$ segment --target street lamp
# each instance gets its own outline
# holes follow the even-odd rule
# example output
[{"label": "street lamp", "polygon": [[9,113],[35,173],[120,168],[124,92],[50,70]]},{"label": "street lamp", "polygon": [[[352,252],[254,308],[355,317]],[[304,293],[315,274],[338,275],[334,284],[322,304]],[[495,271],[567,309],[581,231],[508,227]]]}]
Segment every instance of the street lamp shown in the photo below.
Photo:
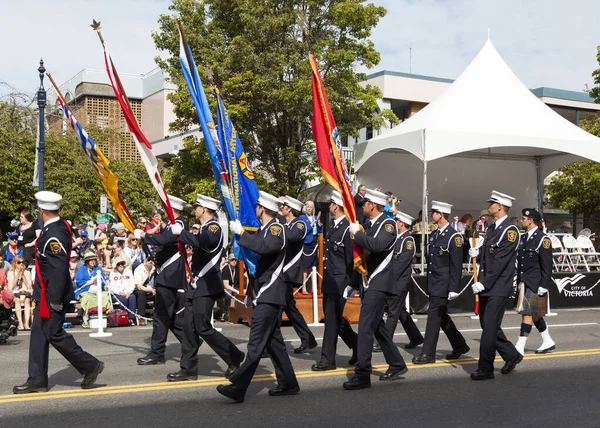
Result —
[{"label": "street lamp", "polygon": [[39,183],[38,187],[40,191],[44,191],[44,168],[45,146],[45,129],[44,112],[46,104],[46,91],[43,84],[43,81],[46,69],[45,70],[43,59],[41,59],[39,68],[38,69],[40,81],[40,86],[37,93],[37,99],[39,110],[39,141],[37,149],[38,153]]}]

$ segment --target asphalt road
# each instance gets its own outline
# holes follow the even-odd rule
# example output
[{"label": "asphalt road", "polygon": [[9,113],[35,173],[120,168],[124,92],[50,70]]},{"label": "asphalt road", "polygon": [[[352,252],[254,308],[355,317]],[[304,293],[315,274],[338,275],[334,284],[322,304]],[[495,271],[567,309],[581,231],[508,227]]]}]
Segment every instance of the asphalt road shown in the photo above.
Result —
[{"label": "asphalt road", "polygon": [[[178,370],[179,345],[174,340],[168,344],[166,365],[139,367],[135,362],[149,347],[151,327],[112,328],[113,336],[105,339],[91,339],[88,330],[71,330],[81,345],[107,364],[96,389],[84,391],[79,388],[80,376],[55,350],[50,351],[50,393],[12,396],[12,386],[26,380],[29,336],[24,333],[0,348],[0,427],[101,427],[114,426],[169,427],[181,426],[224,427],[396,427],[600,427],[600,310],[561,310],[557,316],[547,318],[552,336],[557,343],[556,351],[543,357],[532,354],[542,341],[535,328],[529,340],[525,359],[511,375],[500,375],[501,362],[497,360],[495,380],[476,382],[470,380],[469,373],[474,370],[478,353],[479,325],[467,315],[452,315],[472,350],[467,357],[453,364],[440,359],[434,365],[414,366],[409,361],[419,350],[409,353],[401,347],[402,354],[409,363],[409,371],[403,379],[393,382],[380,382],[373,376],[371,389],[359,391],[344,391],[341,385],[353,372],[344,366],[350,353],[341,340],[338,349],[338,371],[314,373],[309,368],[320,356],[320,346],[308,354],[296,355],[290,350],[299,343],[291,327],[284,327],[283,331],[302,390],[298,396],[269,397],[266,390],[274,386],[273,368],[270,360],[263,360],[244,403],[236,404],[215,392],[216,385],[227,382],[222,376],[226,367],[206,345],[200,349],[200,380],[191,382],[167,383],[166,373]],[[225,333],[244,351],[249,331],[247,326],[218,323]],[[504,323],[506,334],[516,342],[521,319],[517,314],[507,314]],[[441,359],[450,348],[445,336],[441,334],[437,357]],[[373,363],[380,374],[386,369],[382,354],[374,354]],[[400,325],[394,340],[400,346],[407,342]],[[323,327],[314,327],[316,338],[322,338]],[[426,318],[419,315],[417,325],[423,330]]]}]

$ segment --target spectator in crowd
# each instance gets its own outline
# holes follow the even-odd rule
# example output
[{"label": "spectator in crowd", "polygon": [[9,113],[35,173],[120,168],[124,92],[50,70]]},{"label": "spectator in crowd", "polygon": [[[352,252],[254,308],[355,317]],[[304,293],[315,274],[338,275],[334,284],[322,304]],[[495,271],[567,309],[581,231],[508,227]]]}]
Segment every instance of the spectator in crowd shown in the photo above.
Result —
[{"label": "spectator in crowd", "polygon": [[[154,296],[156,295],[156,291],[154,287],[152,278],[154,273],[154,259],[151,257],[147,257],[141,265],[134,270],[134,281],[136,288],[134,293],[136,297],[138,314],[143,317],[146,317],[147,302],[150,300],[154,300]],[[146,325],[146,320],[140,317],[139,321],[139,325]]]},{"label": "spectator in crowd", "polygon": [[76,273],[79,268],[83,264],[80,260],[79,255],[73,250],[71,250],[69,261],[69,265],[71,281],[75,282],[75,277]]},{"label": "spectator in crowd", "polygon": [[137,306],[136,297],[134,293],[135,289],[135,285],[132,271],[125,260],[120,257],[116,257],[113,262],[114,266],[115,266],[109,277],[109,290],[112,294],[113,302],[119,301],[122,306],[127,308],[127,312],[129,317],[130,325],[137,325],[136,316],[136,312]]},{"label": "spectator in crowd", "polygon": [[569,221],[564,221],[560,227],[556,229],[556,233],[562,233],[567,234],[572,232],[572,223]]},{"label": "spectator in crowd", "polygon": [[83,293],[96,293],[97,276],[99,275],[104,283],[104,274],[102,268],[98,265],[98,261],[95,252],[90,250],[84,254],[84,264],[80,266],[75,275],[75,298],[78,299]]},{"label": "spectator in crowd", "polygon": [[194,234],[198,234],[200,230],[200,225],[198,224],[194,224],[191,229],[191,232]]},{"label": "spectator in crowd", "polygon": [[145,230],[148,225],[148,220],[144,217],[139,217],[136,224],[136,228],[142,230],[146,231]]},{"label": "spectator in crowd", "polygon": [[3,248],[3,253],[5,257],[6,262],[12,265],[13,258],[17,256],[23,257],[23,252],[22,248],[18,248],[18,233],[14,232],[9,232],[7,236],[8,242]]},{"label": "spectator in crowd", "polygon": [[162,219],[164,213],[162,209],[156,209],[152,211],[152,221],[146,226],[145,232],[149,234],[156,234],[160,233],[162,229],[166,226]]},{"label": "spectator in crowd", "polygon": [[456,230],[460,232],[466,233],[467,230],[472,229],[473,216],[470,214],[464,214],[459,220]]},{"label": "spectator in crowd", "polygon": [[138,239],[132,234],[130,234],[127,239],[127,245],[124,249],[125,254],[128,256],[131,261],[131,268],[133,273],[137,267],[142,264],[145,258],[144,252],[142,250]]},{"label": "spectator in crowd", "polygon": [[84,229],[79,231],[79,238],[76,239],[73,247],[77,253],[82,258],[84,253],[88,250],[94,250],[94,240],[89,239],[89,235],[87,230]]},{"label": "spectator in crowd", "polygon": [[0,322],[8,320],[12,315],[12,305],[14,301],[14,296],[12,292],[7,289],[2,289],[0,296]]},{"label": "spectator in crowd", "polygon": [[[6,288],[7,288],[7,280],[6,273],[4,269],[5,262],[4,261],[4,256],[0,254],[0,290]],[[10,269],[10,265],[8,265],[8,269]]]},{"label": "spectator in crowd", "polygon": [[110,269],[114,268],[114,264],[115,264],[114,260],[118,258],[123,259],[126,263],[127,267],[131,267],[132,262],[125,250],[126,248],[126,238],[119,238],[121,237],[115,239],[115,244],[109,266],[106,267]]},{"label": "spectator in crowd", "polygon": [[322,224],[320,218],[320,212],[315,215],[315,204],[311,201],[307,201],[304,205],[302,212],[304,213],[298,218],[305,223],[308,231],[304,242],[304,246],[302,258],[303,270],[303,281],[302,294],[307,295],[312,291],[311,288],[312,284],[308,284],[306,279],[313,266],[317,267],[318,251],[318,234],[322,232]]},{"label": "spectator in crowd", "polygon": [[0,253],[0,270],[1,270],[6,274],[10,268],[10,264],[5,260],[5,255],[1,250]]},{"label": "spectator in crowd", "polygon": [[411,230],[413,231],[417,231],[415,227],[421,224],[423,220],[422,215],[422,210],[420,210],[417,217],[411,224]]},{"label": "spectator in crowd", "polygon": [[[26,268],[24,257],[20,256],[15,256],[12,261],[11,266],[7,275],[8,289],[11,290],[16,298],[14,308],[19,323],[18,330],[30,330],[31,312],[31,298],[33,291],[33,286],[30,272]],[[24,318],[22,312],[21,303],[24,307]]]},{"label": "spectator in crowd", "polygon": [[359,185],[358,190],[354,197],[356,208],[356,217],[359,224],[364,224],[364,214],[362,208],[365,202],[366,186],[362,185]]},{"label": "spectator in crowd", "polygon": [[106,248],[111,251],[113,250],[115,245],[115,241],[121,241],[125,242],[127,235],[127,231],[123,223],[115,223],[112,227],[114,234],[108,238],[108,242]]},{"label": "spectator in crowd", "polygon": [[41,231],[40,231],[38,223],[34,221],[32,214],[27,210],[23,210],[20,214],[20,222],[18,242],[18,247],[23,248],[23,257],[27,266],[26,267],[32,266],[34,262],[34,250],[35,242]]},{"label": "spectator in crowd", "polygon": [[108,239],[107,233],[106,235],[107,227],[105,224],[98,224],[96,228],[96,232],[94,237],[95,245],[97,246],[101,244],[102,244],[103,246]]},{"label": "spectator in crowd", "polygon": [[482,209],[480,212],[480,216],[478,220],[475,222],[474,229],[477,231],[485,232],[488,226],[487,222],[489,215],[489,213],[487,209]]},{"label": "spectator in crowd", "polygon": [[390,192],[386,192],[387,197],[386,204],[384,207],[384,214],[389,218],[393,219],[397,210],[400,200]]},{"label": "spectator in crowd", "polygon": [[219,303],[221,314],[220,320],[224,322],[229,320],[229,310],[231,303],[231,297],[227,292],[233,295],[239,294],[239,278],[237,264],[237,260],[233,254],[229,254],[228,259],[228,263],[221,269],[224,288],[226,291],[222,299],[219,300]]}]

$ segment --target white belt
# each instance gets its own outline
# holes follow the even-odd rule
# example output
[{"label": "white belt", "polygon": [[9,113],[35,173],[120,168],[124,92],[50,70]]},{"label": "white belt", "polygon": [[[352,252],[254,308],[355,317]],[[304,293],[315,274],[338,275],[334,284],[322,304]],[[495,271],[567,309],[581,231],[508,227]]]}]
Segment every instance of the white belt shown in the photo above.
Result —
[{"label": "white belt", "polygon": [[283,259],[280,264],[273,273],[271,279],[268,284],[262,286],[257,295],[255,300],[253,302],[255,306],[259,298],[263,293],[265,291],[272,286],[275,281],[280,274],[281,274],[284,261]]},{"label": "white belt", "polygon": [[[392,258],[393,254],[393,250],[392,250],[369,277],[369,282],[371,282],[374,277],[378,274],[382,272],[389,264]],[[368,285],[366,283],[364,275],[363,278],[363,286],[368,289]]]},{"label": "white belt", "polygon": [[222,252],[218,251],[217,252],[213,258],[209,261],[193,279],[190,285],[195,289],[197,288],[196,284],[197,280],[204,276],[207,272],[217,264],[220,259],[221,253]]},{"label": "white belt", "polygon": [[160,268],[157,269],[157,274],[159,273],[167,267],[174,262],[180,257],[181,257],[181,254],[177,252],[164,263],[163,264]]},{"label": "white belt", "polygon": [[290,262],[286,264],[283,268],[283,272],[285,272],[291,268],[300,258],[301,257],[303,252],[303,248],[300,249],[300,250]]}]

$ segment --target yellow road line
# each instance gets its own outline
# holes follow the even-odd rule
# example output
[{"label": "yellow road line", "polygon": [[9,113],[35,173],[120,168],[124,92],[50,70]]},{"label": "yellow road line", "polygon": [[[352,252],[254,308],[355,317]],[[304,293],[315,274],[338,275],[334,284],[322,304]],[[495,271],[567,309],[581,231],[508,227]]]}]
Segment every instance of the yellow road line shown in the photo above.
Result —
[{"label": "yellow road line", "polygon": [[[65,398],[98,396],[102,395],[146,392],[212,386],[228,382],[223,378],[211,378],[194,381],[176,382],[162,382],[101,387],[87,390],[67,390],[19,395],[0,395],[0,403],[9,403],[48,400]],[[524,360],[531,360],[600,355],[600,348],[593,348],[589,349],[554,352],[545,354],[534,354],[525,356]],[[475,358],[462,358],[458,360],[441,360],[432,364],[420,365],[408,364],[409,369],[427,369],[451,366],[474,364],[479,360]],[[349,367],[323,372],[306,371],[296,372],[296,376],[300,379],[318,377],[330,377],[352,373],[354,367]],[[274,374],[260,374],[253,377],[253,382],[270,381],[277,379]],[[375,365],[373,371],[387,370],[388,365]],[[502,362],[501,358],[497,357],[495,362]]]}]

